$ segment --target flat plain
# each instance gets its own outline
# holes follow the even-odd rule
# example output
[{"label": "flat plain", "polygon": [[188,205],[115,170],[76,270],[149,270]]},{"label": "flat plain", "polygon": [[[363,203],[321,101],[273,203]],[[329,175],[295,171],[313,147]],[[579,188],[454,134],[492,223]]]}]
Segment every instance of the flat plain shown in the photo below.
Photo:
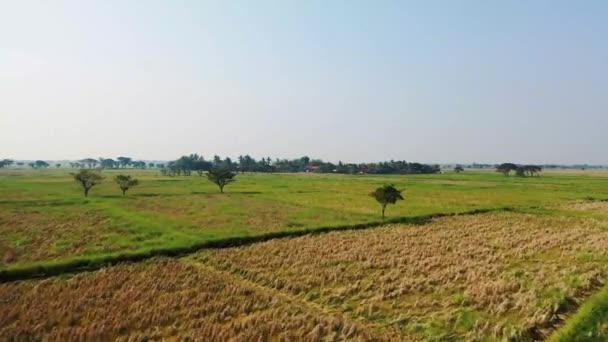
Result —
[{"label": "flat plain", "polygon": [[[341,340],[345,339],[412,340],[546,339],[557,327],[565,326],[552,338],[566,340],[586,336],[590,339],[604,337],[605,329],[594,319],[606,304],[601,289],[608,276],[608,201],[608,174],[597,172],[549,172],[540,177],[506,177],[489,171],[425,175],[240,174],[224,195],[202,177],[165,177],[152,170],[104,170],[105,182],[94,188],[86,200],[66,169],[41,171],[3,170],[0,174],[0,271],[11,272],[81,260],[99,260],[188,247],[211,241],[248,238],[276,232],[280,238],[233,248],[211,248],[173,258],[163,257],[76,274],[70,273],[41,280],[12,281],[0,286],[0,337],[60,339],[74,335],[86,339],[191,338],[250,340]],[[387,224],[381,225],[379,205],[366,194],[386,182],[404,189],[405,201],[389,207]],[[111,178],[118,172],[133,174],[142,182],[123,197]],[[587,306],[594,314],[583,315]],[[316,234],[336,228],[341,231]]]}]

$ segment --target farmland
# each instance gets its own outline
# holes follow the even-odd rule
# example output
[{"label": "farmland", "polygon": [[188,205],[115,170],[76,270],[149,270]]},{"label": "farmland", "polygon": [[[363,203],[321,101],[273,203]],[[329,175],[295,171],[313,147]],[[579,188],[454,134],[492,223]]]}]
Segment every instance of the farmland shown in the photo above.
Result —
[{"label": "farmland", "polygon": [[[0,273],[24,275],[60,264],[69,271],[74,259],[97,266],[140,255],[139,262],[112,266],[96,271],[62,275],[41,280],[20,280],[0,285],[0,310],[8,314],[0,316],[0,336],[59,339],[77,335],[84,339],[111,339],[193,337],[224,340],[307,339],[417,340],[495,338],[537,339],[546,337],[595,292],[595,307],[606,308],[600,289],[608,276],[608,201],[607,173],[549,173],[533,178],[506,177],[492,172],[467,172],[463,174],[407,175],[244,174],[221,195],[216,187],[199,176],[167,177],[150,170],[127,170],[142,182],[123,197],[118,187],[109,180],[119,171],[103,170],[106,181],[92,190],[87,200],[65,170],[32,171],[6,170],[0,171]],[[366,194],[386,182],[404,189],[405,201],[388,207],[386,225],[381,225],[379,205]],[[228,241],[225,246],[248,243],[240,247],[206,249],[204,243]],[[587,315],[577,319],[578,324],[597,326]],[[183,251],[174,257],[146,258],[156,255],[174,255],[171,251]],[[301,234],[335,230],[326,234]],[[251,243],[266,235],[265,242]]]}]

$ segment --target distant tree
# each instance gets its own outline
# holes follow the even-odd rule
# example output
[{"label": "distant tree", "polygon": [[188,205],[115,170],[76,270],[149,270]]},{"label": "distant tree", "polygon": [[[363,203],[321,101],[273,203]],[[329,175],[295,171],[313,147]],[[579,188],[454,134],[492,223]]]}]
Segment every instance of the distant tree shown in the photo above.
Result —
[{"label": "distant tree", "polygon": [[518,167],[516,164],[512,163],[503,163],[497,166],[496,167],[496,171],[502,173],[506,176],[508,176],[511,171],[517,171]]},{"label": "distant tree", "polygon": [[454,169],[455,174],[456,173],[459,173],[464,171],[464,169],[461,165],[457,165]]},{"label": "distant tree", "polygon": [[220,192],[223,193],[224,186],[230,183],[235,181],[234,177],[237,175],[228,169],[212,169],[206,174],[209,181],[213,182],[213,183],[217,184],[220,189]]},{"label": "distant tree", "polygon": [[216,168],[221,168],[222,164],[222,160],[221,160],[220,156],[216,155],[214,155],[213,160],[213,166]]},{"label": "distant tree", "polygon": [[24,165],[24,163],[22,162],[18,162],[16,163],[18,167],[19,165],[20,167]]},{"label": "distant tree", "polygon": [[154,168],[155,166],[155,164],[150,162],[149,164],[148,162],[148,168]]},{"label": "distant tree", "polygon": [[524,165],[523,168],[524,170],[528,175],[532,177],[536,175],[536,176],[540,176],[540,172],[542,171],[542,167],[541,166],[533,165]]},{"label": "distant tree", "polygon": [[526,171],[524,167],[520,166],[518,166],[515,171],[516,171],[516,176],[521,177],[525,177],[526,175]]},{"label": "distant tree", "polygon": [[29,165],[32,166],[32,167],[38,169],[43,168],[47,168],[51,165],[46,162],[41,160],[37,160],[33,163],[29,163],[34,165]]},{"label": "distant tree", "polygon": [[62,166],[60,165],[62,164],[59,163],[55,164],[55,166],[56,168],[60,168]]},{"label": "distant tree", "polygon": [[14,163],[14,161],[10,159],[2,159],[4,160],[0,160],[0,168],[9,167]]},{"label": "distant tree", "polygon": [[212,163],[203,159],[201,156],[198,160],[194,161],[192,166],[195,171],[200,175],[198,176],[202,176],[205,171],[208,171],[212,169]]},{"label": "distant tree", "polygon": [[117,162],[110,158],[109,159],[99,158],[99,163],[102,168],[112,169],[116,167],[117,163]]},{"label": "distant tree", "polygon": [[392,185],[388,184],[378,188],[373,192],[369,194],[381,205],[382,209],[381,214],[382,212],[382,217],[383,221],[385,217],[385,209],[388,204],[395,204],[398,200],[402,200],[404,199],[401,193],[403,191],[397,189]]},{"label": "distant tree", "polygon": [[83,169],[76,173],[71,173],[75,181],[77,181],[83,187],[85,197],[88,197],[88,192],[89,194],[90,189],[101,182],[103,178],[99,172],[88,170]]},{"label": "distant tree", "polygon": [[122,191],[123,197],[129,189],[134,186],[137,186],[139,183],[137,179],[134,179],[129,175],[120,174],[114,177],[115,182],[119,185],[119,186]]},{"label": "distant tree", "polygon": [[132,161],[131,164],[134,168],[145,169],[147,164],[143,161]]},{"label": "distant tree", "polygon": [[117,160],[120,164],[122,168],[126,168],[128,166],[132,163],[132,158],[126,157],[118,157]]},{"label": "distant tree", "polygon": [[230,170],[232,170],[234,169],[234,165],[231,159],[232,158],[226,157],[222,164],[224,168],[226,168]]},{"label": "distant tree", "polygon": [[91,158],[87,158],[79,161],[80,163],[85,164],[87,165],[89,169],[93,168],[97,165],[98,161],[95,159]]}]

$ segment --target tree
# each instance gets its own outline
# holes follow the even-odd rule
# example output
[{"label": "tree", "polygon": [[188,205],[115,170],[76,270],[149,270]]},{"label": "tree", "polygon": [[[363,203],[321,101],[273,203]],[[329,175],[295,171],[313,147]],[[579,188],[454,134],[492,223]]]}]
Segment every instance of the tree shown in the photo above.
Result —
[{"label": "tree", "polygon": [[90,189],[101,182],[103,178],[99,172],[88,170],[81,170],[77,173],[71,173],[71,174],[76,182],[80,183],[84,191],[85,197],[88,197],[88,193]]},{"label": "tree", "polygon": [[118,157],[117,159],[120,164],[122,168],[126,168],[127,166],[131,164],[132,160],[132,158],[126,157]]},{"label": "tree", "polygon": [[114,177],[114,181],[118,184],[122,191],[123,195],[124,197],[125,195],[127,190],[128,190],[132,187],[138,185],[139,183],[137,179],[134,179],[129,175],[120,174]]},{"label": "tree", "polygon": [[89,170],[90,169],[93,168],[97,165],[98,161],[95,159],[91,158],[88,158],[80,160],[80,163],[88,165]]},{"label": "tree", "polygon": [[213,160],[213,166],[216,168],[220,168],[222,164],[222,160],[221,160],[220,156],[216,155],[214,155]]},{"label": "tree", "polygon": [[518,167],[516,164],[512,163],[503,163],[497,166],[496,167],[496,171],[502,173],[506,176],[508,176],[511,171],[517,171]]},{"label": "tree", "polygon": [[525,172],[529,174],[528,175],[532,177],[536,175],[539,176],[540,176],[540,172],[542,171],[542,167],[541,166],[533,165],[524,165],[523,167]]},{"label": "tree", "polygon": [[118,164],[113,159],[109,158],[110,159],[99,158],[99,161],[101,168],[105,168],[109,169],[116,168],[114,167]]},{"label": "tree", "polygon": [[237,174],[232,172],[228,169],[212,169],[206,174],[209,181],[210,181],[218,185],[222,194],[224,186],[236,180],[234,178]]},{"label": "tree", "polygon": [[48,168],[50,165],[46,162],[41,160],[37,160],[32,164],[34,165],[33,168]]},{"label": "tree", "polygon": [[149,163],[148,164],[148,168],[154,168],[155,166],[155,164],[151,162]]},{"label": "tree", "polygon": [[205,171],[209,171],[212,167],[212,163],[203,159],[201,156],[199,160],[194,161],[192,166],[195,171],[201,176]]},{"label": "tree", "polygon": [[0,160],[0,168],[8,167],[14,163],[14,161],[10,159],[2,159],[4,160]]},{"label": "tree", "polygon": [[455,174],[456,173],[459,173],[464,171],[464,169],[461,165],[457,165],[454,169]]},{"label": "tree", "polygon": [[145,169],[147,164],[143,161],[132,161],[131,163],[134,169],[135,168]]},{"label": "tree", "polygon": [[55,166],[56,168],[60,168],[62,166],[60,165],[62,164],[59,163],[55,164]]},{"label": "tree", "polygon": [[385,215],[385,209],[388,204],[395,204],[398,200],[402,200],[404,199],[401,193],[403,191],[396,189],[392,184],[388,184],[378,188],[373,192],[369,195],[374,198],[377,202],[381,204],[382,208],[382,218],[384,221]]}]

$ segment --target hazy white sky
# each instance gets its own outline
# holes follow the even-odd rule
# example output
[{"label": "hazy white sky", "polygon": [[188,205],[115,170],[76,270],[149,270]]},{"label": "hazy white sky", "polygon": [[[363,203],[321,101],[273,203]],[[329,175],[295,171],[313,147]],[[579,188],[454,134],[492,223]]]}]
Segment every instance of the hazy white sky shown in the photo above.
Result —
[{"label": "hazy white sky", "polygon": [[392,159],[427,162],[463,162],[608,163],[606,134],[608,126],[608,1],[324,1],[54,1],[0,0],[0,158],[35,159],[72,159],[126,155],[140,159],[172,159],[187,153],[236,156],[242,154],[288,158],[306,155],[332,161],[374,161]]}]

